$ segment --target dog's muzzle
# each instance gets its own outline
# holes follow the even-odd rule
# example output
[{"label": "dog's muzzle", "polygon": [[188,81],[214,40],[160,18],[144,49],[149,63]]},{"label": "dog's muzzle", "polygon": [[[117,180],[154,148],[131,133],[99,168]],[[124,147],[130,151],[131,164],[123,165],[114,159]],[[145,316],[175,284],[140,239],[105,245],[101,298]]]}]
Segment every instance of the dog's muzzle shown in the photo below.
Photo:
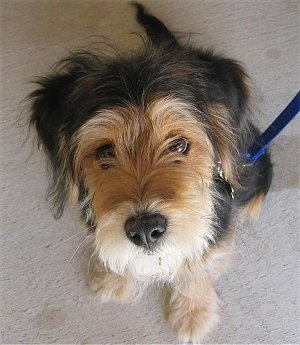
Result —
[{"label": "dog's muzzle", "polygon": [[143,246],[147,249],[152,250],[158,244],[167,227],[167,219],[160,214],[156,213],[153,214],[145,213],[130,217],[125,224],[125,228],[126,234],[130,241],[139,246]]}]

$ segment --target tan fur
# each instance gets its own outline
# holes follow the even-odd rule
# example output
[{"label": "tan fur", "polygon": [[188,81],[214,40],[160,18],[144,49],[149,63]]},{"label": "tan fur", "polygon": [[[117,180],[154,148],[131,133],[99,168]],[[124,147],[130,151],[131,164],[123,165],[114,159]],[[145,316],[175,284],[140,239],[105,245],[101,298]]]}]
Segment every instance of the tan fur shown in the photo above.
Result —
[{"label": "tan fur", "polygon": [[69,202],[70,206],[74,207],[76,206],[78,201],[79,193],[78,187],[74,184],[72,184],[69,189]]},{"label": "tan fur", "polygon": [[97,295],[103,303],[109,302],[113,301],[119,303],[128,303],[133,301],[137,299],[139,295],[139,291],[135,284],[133,280],[126,277],[120,276],[113,272],[108,270],[101,264],[97,258],[93,257],[92,256],[89,266],[88,278],[90,286],[93,291],[97,292]]},{"label": "tan fur", "polygon": [[243,213],[253,218],[258,218],[262,207],[263,202],[265,198],[265,194],[264,193],[260,193],[260,194],[255,195],[246,205],[243,209]]},{"label": "tan fur", "polygon": [[183,266],[175,282],[171,286],[168,299],[166,301],[166,316],[167,320],[178,335],[179,340],[186,342],[192,340],[199,343],[204,337],[217,323],[219,319],[220,304],[221,302],[216,293],[213,284],[218,277],[225,272],[232,260],[233,256],[232,240],[228,238],[226,243],[225,241],[220,245],[216,245],[206,254],[193,261],[187,261]]},{"label": "tan fur", "polygon": [[228,109],[224,105],[220,104],[212,104],[206,108],[209,115],[210,122],[216,137],[218,149],[222,166],[226,177],[230,183],[234,186],[238,184],[236,176],[235,167],[235,158],[240,154],[235,148],[236,135],[231,128],[235,127],[231,124],[231,117]]},{"label": "tan fur", "polygon": [[[77,136],[79,143],[76,159],[76,168],[82,170],[93,201],[93,211],[98,220],[112,212],[117,220],[117,208],[121,209],[120,218],[124,213],[127,218],[132,212],[145,209],[150,209],[169,213],[175,225],[179,221],[176,212],[185,216],[176,227],[173,241],[180,241],[180,227],[184,220],[186,232],[196,232],[195,223],[201,222],[201,211],[203,217],[207,217],[207,226],[203,226],[203,236],[211,237],[210,221],[212,202],[209,186],[212,181],[213,154],[211,144],[202,128],[193,115],[193,109],[189,109],[184,103],[171,99],[164,99],[153,102],[144,110],[131,106],[104,111],[82,127]],[[114,143],[116,150],[117,159],[112,159],[112,168],[103,171],[95,157],[95,149],[108,142]],[[180,136],[189,138],[191,146],[190,154],[185,157],[172,153],[164,154],[171,141]],[[117,231],[123,234],[123,229],[121,224]],[[174,158],[183,162],[175,165]]]},{"label": "tan fur", "polygon": [[168,300],[168,305],[166,309],[166,318],[169,323],[176,333],[180,341],[187,342],[193,340],[193,342],[200,342],[204,337],[217,323],[219,319],[219,299],[211,283],[205,280],[201,282],[197,281],[197,286],[194,286],[195,283],[191,282],[188,290],[182,290],[180,286],[173,290],[172,291]]}]

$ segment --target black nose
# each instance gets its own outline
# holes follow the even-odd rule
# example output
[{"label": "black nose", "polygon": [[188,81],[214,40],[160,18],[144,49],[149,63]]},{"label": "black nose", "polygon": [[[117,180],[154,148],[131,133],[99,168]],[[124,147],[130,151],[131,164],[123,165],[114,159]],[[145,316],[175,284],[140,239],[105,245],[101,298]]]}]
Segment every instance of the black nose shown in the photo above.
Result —
[{"label": "black nose", "polygon": [[165,217],[157,213],[151,214],[143,213],[138,215],[131,217],[126,221],[125,226],[125,230],[128,238],[134,243],[139,246],[143,246],[151,250],[162,236],[166,229],[167,225],[167,221]]}]

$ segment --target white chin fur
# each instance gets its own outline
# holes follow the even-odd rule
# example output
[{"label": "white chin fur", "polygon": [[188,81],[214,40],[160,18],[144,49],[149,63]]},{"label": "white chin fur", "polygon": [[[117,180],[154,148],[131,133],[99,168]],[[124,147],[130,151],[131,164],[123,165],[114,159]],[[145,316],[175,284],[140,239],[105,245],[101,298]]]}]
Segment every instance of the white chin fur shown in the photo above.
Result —
[{"label": "white chin fur", "polygon": [[185,260],[193,259],[198,256],[201,256],[208,246],[208,239],[212,239],[213,233],[209,224],[199,222],[199,215],[197,226],[198,230],[193,232],[189,237],[185,236],[186,230],[183,228],[178,231],[172,231],[172,228],[168,229],[169,235],[167,233],[161,244],[152,254],[148,252],[143,248],[137,246],[128,239],[123,229],[123,225],[127,218],[128,212],[119,212],[110,215],[106,215],[96,230],[96,252],[100,261],[104,264],[106,268],[122,276],[131,276],[135,279],[143,281],[151,280],[166,281],[172,281]]},{"label": "white chin fur", "polygon": [[[122,276],[131,276],[138,280],[146,281],[150,279],[169,281],[175,277],[184,259],[182,253],[178,253],[175,248],[164,246],[161,247],[159,251],[150,253],[132,243],[125,237],[116,241],[111,237],[106,236],[103,240],[97,244],[96,249],[99,258],[107,268]],[[101,238],[103,236],[99,235],[97,236]]]}]

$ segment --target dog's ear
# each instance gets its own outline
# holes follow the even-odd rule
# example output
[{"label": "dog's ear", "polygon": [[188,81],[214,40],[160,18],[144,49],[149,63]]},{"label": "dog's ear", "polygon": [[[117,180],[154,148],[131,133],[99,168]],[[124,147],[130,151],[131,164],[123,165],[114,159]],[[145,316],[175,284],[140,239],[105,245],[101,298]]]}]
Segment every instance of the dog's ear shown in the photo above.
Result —
[{"label": "dog's ear", "polygon": [[137,12],[136,13],[136,18],[139,24],[143,26],[150,40],[154,46],[158,47],[163,44],[164,46],[175,47],[179,45],[175,37],[160,20],[150,14],[146,13],[144,6],[136,2],[131,3],[136,7]]},{"label": "dog's ear", "polygon": [[247,149],[247,144],[251,141],[249,128],[248,113],[249,94],[248,81],[248,77],[242,66],[238,62],[211,54],[210,56],[206,55],[199,58],[209,61],[209,69],[207,81],[208,85],[207,97],[208,99],[206,112],[214,133],[213,133],[218,149],[218,155],[221,161],[226,176],[232,184],[237,184],[238,180],[240,161],[243,153],[242,151]]},{"label": "dog's ear", "polygon": [[48,190],[48,197],[52,202],[54,216],[58,218],[62,215],[65,203],[71,187],[72,174],[70,170],[70,161],[66,147],[68,144],[64,134],[64,128],[66,125],[66,117],[68,113],[67,107],[70,94],[72,91],[72,86],[77,78],[76,72],[57,72],[47,77],[42,78],[37,81],[38,87],[29,97],[32,103],[31,110],[30,126],[35,128],[37,132],[39,141],[47,155],[50,175],[50,182]]},{"label": "dog's ear", "polygon": [[244,69],[241,64],[233,60],[216,56],[215,55],[211,61],[212,63],[210,71],[210,81],[211,85],[210,87],[211,101],[217,103],[223,103],[227,108],[232,119],[234,126],[239,126],[242,121],[243,121],[249,99],[248,77]]},{"label": "dog's ear", "polygon": [[90,80],[88,76],[92,74],[97,81],[100,72],[103,68],[103,59],[92,53],[87,51],[79,51],[75,52],[71,52],[70,55],[58,62],[52,69],[52,73],[46,77],[37,80],[38,88],[29,95],[29,99],[31,103],[31,108],[30,127],[34,127],[38,134],[39,142],[43,147],[48,159],[50,176],[50,182],[48,192],[48,197],[52,203],[53,214],[57,218],[62,215],[66,201],[72,197],[72,202],[76,202],[78,188],[81,188],[80,172],[74,170],[74,158],[76,147],[72,140],[74,134],[84,121],[84,115],[92,113],[96,110],[96,106],[93,102],[93,109],[86,110],[86,107],[81,105],[80,99],[86,99],[86,97],[95,98],[91,93]]},{"label": "dog's ear", "polygon": [[42,144],[46,152],[52,157],[56,155],[59,149],[60,135],[65,119],[66,100],[68,99],[68,95],[71,91],[71,86],[75,79],[76,76],[56,73],[48,77],[41,78],[36,82],[39,86],[39,88],[32,92],[29,97],[32,101],[31,112],[30,125],[35,127],[41,144]]}]

